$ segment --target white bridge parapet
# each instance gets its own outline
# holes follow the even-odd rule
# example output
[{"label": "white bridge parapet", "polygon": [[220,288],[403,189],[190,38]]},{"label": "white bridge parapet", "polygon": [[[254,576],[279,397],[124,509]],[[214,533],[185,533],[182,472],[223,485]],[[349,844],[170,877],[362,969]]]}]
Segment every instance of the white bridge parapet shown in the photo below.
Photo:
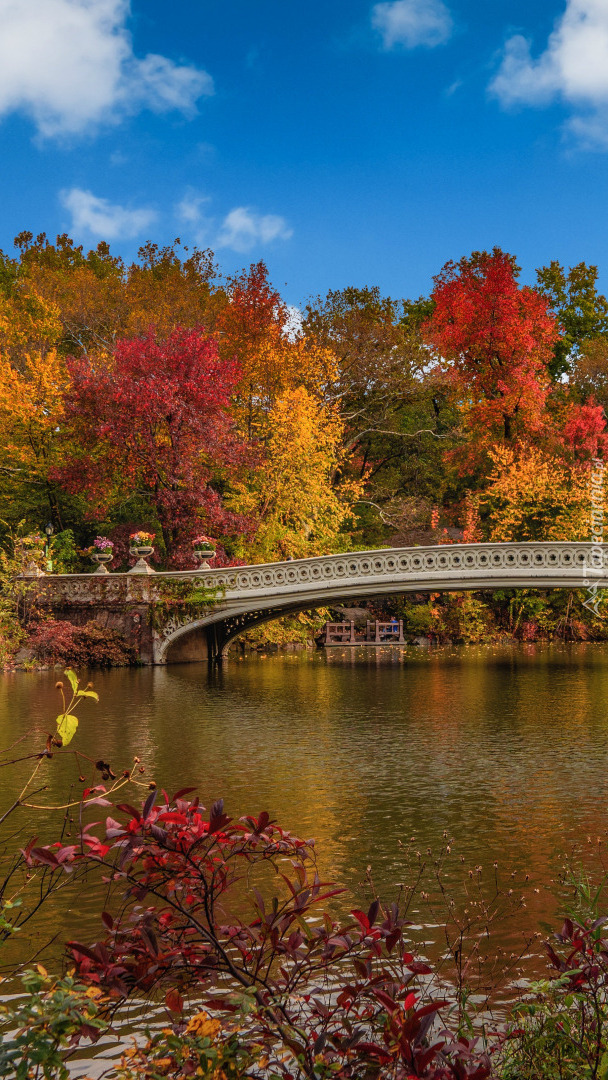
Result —
[{"label": "white bridge parapet", "polygon": [[421,547],[382,549],[234,568],[210,570],[195,575],[208,587],[226,588],[226,599],[246,595],[252,597],[311,591],[315,593],[336,587],[340,590],[344,585],[369,588],[390,581],[419,590],[430,588],[477,589],[487,587],[556,587],[581,586],[586,579],[608,576],[608,550],[590,543],[564,542],[531,542],[527,543],[504,543],[456,544]]}]

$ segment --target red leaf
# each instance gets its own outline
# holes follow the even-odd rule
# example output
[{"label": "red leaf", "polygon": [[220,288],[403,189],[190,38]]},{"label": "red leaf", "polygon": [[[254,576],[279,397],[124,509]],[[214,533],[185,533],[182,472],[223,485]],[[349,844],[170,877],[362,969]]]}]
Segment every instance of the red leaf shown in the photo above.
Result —
[{"label": "red leaf", "polygon": [[30,856],[35,861],[47,865],[55,869],[61,865],[55,854],[47,849],[37,847],[31,849]]},{"label": "red leaf", "polygon": [[407,965],[410,971],[416,974],[431,974],[433,969],[427,964],[421,961],[414,961]]},{"label": "red leaf", "polygon": [[139,811],[134,807],[129,804],[124,804],[122,803],[117,805],[117,809],[131,816],[135,821],[140,822],[141,820],[141,815]]},{"label": "red leaf", "polygon": [[[398,1004],[382,990],[378,988],[373,991],[375,996],[386,1009],[390,1013],[394,1012],[398,1008]],[[409,997],[414,995],[408,995]]]},{"label": "red leaf", "polygon": [[172,988],[166,994],[165,999],[165,1003],[170,1012],[180,1014],[183,1012],[184,1000],[182,996],[176,988]]},{"label": "red leaf", "polygon": [[176,792],[173,796],[171,801],[174,802],[182,798],[186,795],[192,793],[197,789],[194,787],[185,787]]},{"label": "red leaf", "polygon": [[366,932],[370,930],[370,923],[368,918],[366,914],[360,910],[356,909],[351,911],[351,915],[358,921]]}]

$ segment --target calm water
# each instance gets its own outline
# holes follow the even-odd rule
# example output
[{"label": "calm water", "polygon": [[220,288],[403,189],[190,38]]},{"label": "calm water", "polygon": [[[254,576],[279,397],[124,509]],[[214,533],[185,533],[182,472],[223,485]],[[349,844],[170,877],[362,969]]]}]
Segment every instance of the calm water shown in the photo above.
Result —
[{"label": "calm water", "polygon": [[[358,894],[368,865],[381,892],[388,897],[410,873],[403,843],[423,852],[442,846],[444,830],[454,842],[448,878],[481,864],[487,881],[496,859],[504,876],[529,874],[522,925],[532,927],[554,916],[556,887],[552,883],[562,855],[580,842],[587,853],[605,832],[608,819],[608,649],[604,646],[392,652],[388,649],[287,654],[231,660],[211,677],[198,665],[114,671],[94,676],[101,703],[85,707],[75,744],[94,760],[102,756],[118,773],[139,755],[149,777],[171,792],[182,786],[197,785],[204,804],[222,796],[231,815],[266,810],[288,828],[317,840],[322,871]],[[9,674],[0,682],[0,737],[3,748],[31,728],[43,735],[54,728],[57,673]],[[65,894],[49,902],[36,926],[37,944],[51,936],[96,936],[98,899],[89,892],[74,899]],[[73,763],[55,760],[43,766],[50,788],[35,801],[48,802],[71,781],[81,790]],[[52,839],[59,829],[52,814],[31,812],[22,832]],[[0,769],[0,811],[13,801],[18,769]],[[514,928],[502,930],[504,943],[515,948]]]}]

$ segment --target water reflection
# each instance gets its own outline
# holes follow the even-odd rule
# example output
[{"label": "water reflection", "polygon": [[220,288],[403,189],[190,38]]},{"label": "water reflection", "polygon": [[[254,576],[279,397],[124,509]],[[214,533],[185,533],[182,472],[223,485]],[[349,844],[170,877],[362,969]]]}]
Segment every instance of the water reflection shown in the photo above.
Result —
[{"label": "water reflection", "polygon": [[[316,838],[323,872],[356,891],[369,864],[382,891],[388,894],[406,873],[400,841],[415,836],[418,849],[437,848],[445,831],[452,837],[459,867],[494,864],[529,874],[531,890],[524,921],[530,928],[553,913],[552,884],[561,855],[579,841],[605,834],[608,655],[607,647],[583,647],[416,651],[373,648],[233,659],[212,673],[196,665],[114,671],[94,677],[101,703],[83,711],[77,744],[94,760],[102,756],[118,772],[138,756],[147,767],[141,783],[153,778],[169,791],[195,783],[206,806],[221,795],[233,815],[265,809],[289,829]],[[0,738],[4,747],[32,726],[44,737],[55,714],[54,674],[9,674],[0,681]],[[44,910],[38,934],[96,933],[97,898],[91,892]],[[75,778],[73,762],[54,762],[48,771],[50,802]],[[0,770],[0,806],[8,806],[17,781],[13,770]],[[31,827],[48,839],[57,825],[48,814]]]}]

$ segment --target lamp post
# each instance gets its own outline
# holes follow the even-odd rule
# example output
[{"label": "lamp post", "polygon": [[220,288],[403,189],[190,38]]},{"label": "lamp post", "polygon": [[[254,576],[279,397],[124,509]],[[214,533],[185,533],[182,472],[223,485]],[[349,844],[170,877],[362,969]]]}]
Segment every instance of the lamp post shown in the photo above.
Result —
[{"label": "lamp post", "polygon": [[47,572],[52,572],[52,561],[49,556],[50,548],[50,539],[53,534],[54,530],[53,524],[49,521],[44,530],[46,535],[45,556],[46,560]]}]

